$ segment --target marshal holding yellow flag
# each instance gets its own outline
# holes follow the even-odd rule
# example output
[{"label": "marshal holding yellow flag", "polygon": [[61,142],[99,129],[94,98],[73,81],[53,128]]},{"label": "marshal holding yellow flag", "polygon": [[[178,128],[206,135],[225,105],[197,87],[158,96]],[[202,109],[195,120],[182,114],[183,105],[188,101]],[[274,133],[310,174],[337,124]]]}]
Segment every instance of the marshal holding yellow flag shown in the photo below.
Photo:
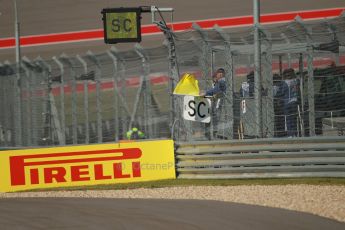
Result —
[{"label": "marshal holding yellow flag", "polygon": [[185,120],[196,121],[205,123],[209,123],[211,120],[210,112],[211,110],[211,100],[206,98],[200,94],[199,86],[198,81],[193,74],[185,73],[180,80],[174,90],[173,95],[180,95],[184,96],[183,117]]}]

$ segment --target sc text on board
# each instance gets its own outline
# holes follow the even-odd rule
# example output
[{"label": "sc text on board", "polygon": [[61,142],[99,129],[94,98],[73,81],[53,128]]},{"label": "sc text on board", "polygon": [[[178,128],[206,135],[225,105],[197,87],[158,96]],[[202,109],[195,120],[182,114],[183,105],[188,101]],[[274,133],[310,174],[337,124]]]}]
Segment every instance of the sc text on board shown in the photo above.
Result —
[{"label": "sc text on board", "polygon": [[184,98],[184,108],[183,115],[184,119],[192,121],[196,121],[205,123],[209,123],[211,119],[210,120],[211,101],[208,99],[202,97],[186,96]]}]

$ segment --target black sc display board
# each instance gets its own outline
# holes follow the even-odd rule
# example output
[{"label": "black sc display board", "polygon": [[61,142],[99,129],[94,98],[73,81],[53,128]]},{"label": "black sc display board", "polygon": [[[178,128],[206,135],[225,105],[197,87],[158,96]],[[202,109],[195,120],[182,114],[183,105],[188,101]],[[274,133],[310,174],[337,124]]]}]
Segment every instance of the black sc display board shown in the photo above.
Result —
[{"label": "black sc display board", "polygon": [[141,22],[140,24],[141,16],[141,12],[142,12],[141,8],[107,8],[102,10],[103,17],[104,33],[104,39],[105,43],[110,44],[120,43],[127,42],[141,42]]}]

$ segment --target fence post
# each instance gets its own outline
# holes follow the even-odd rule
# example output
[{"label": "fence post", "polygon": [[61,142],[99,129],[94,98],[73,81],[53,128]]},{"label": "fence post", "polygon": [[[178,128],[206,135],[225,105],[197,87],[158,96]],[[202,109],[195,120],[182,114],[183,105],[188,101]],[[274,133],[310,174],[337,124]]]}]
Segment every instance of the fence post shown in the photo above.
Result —
[{"label": "fence post", "polygon": [[[15,78],[13,79],[9,79],[11,85],[7,87],[7,91],[13,92],[13,112],[14,114],[9,115],[8,119],[12,120],[13,126],[12,126],[14,130],[12,130],[11,135],[11,140],[13,144],[13,146],[22,146],[22,123],[21,102],[21,79],[20,74],[19,72],[21,68],[20,68],[19,64],[16,64],[16,68],[12,68],[10,63],[11,62],[7,61],[4,63],[7,68],[11,70],[9,75],[11,75],[10,77]],[[9,94],[5,94],[9,97],[10,97]],[[11,108],[9,107],[7,106],[7,108]]]},{"label": "fence post", "polygon": [[[120,81],[120,85],[121,91],[117,88],[115,88],[120,103],[118,108],[120,113],[118,113],[119,117],[119,118],[123,122],[119,122],[118,127],[118,131],[122,130],[123,132],[128,130],[128,126],[127,117],[131,117],[128,106],[125,99],[126,91],[125,67],[125,61],[121,56],[117,49],[115,47],[111,47],[109,54],[111,54],[117,60],[116,65],[117,69],[118,77]],[[113,77],[116,78],[116,76]]]},{"label": "fence post", "polygon": [[[179,72],[176,53],[176,49],[172,31],[168,31],[166,34],[166,39],[164,43],[162,44],[166,45],[169,51],[168,60],[169,58],[169,75],[170,103],[170,123],[169,125],[171,130],[172,130],[171,134],[173,135],[174,123],[176,119],[176,113],[180,113],[181,112],[177,109],[180,108],[176,106],[177,102],[176,98],[173,94],[173,92],[179,80]],[[175,137],[171,136],[172,139],[175,139]]]},{"label": "fence post", "polygon": [[314,88],[314,79],[313,60],[313,49],[310,43],[309,42],[307,52],[308,74],[308,96],[309,116],[309,132],[310,136],[315,136],[315,106],[314,93],[315,95]]},{"label": "fence post", "polygon": [[15,146],[21,146],[23,145],[22,130],[22,105],[21,100],[22,95],[21,86],[22,82],[21,75],[21,66],[20,62],[18,63],[17,64],[18,68],[16,68],[16,78],[14,82],[15,98],[15,115],[14,113],[15,121]]},{"label": "fence post", "polygon": [[[212,52],[210,52],[210,45],[208,41],[207,35],[198,24],[194,23],[193,23],[192,27],[198,32],[202,40],[202,48],[201,46],[202,54],[200,60],[202,71],[202,79],[205,83],[205,88],[208,84],[207,83],[210,79],[210,60],[212,57]],[[205,126],[205,132],[209,132],[209,136],[212,141],[214,138],[214,134],[215,128],[213,123],[213,119],[212,118],[209,127],[209,130],[206,130],[208,126]],[[212,117],[212,113],[211,116]]]},{"label": "fence post", "polygon": [[[58,139],[59,145],[62,145],[63,139],[64,139],[62,134],[61,123],[59,118],[54,96],[52,92],[52,86],[54,82],[59,82],[61,85],[61,76],[54,77],[52,74],[51,66],[46,62],[41,59],[39,61],[44,68],[47,73],[48,99],[47,97],[48,103],[48,112],[50,127],[48,128],[49,132],[50,140],[54,142],[55,144],[54,137],[54,132],[55,130]],[[52,127],[56,127],[53,130]]]},{"label": "fence post", "polygon": [[315,94],[314,85],[314,78],[313,57],[313,51],[312,40],[309,29],[305,26],[302,20],[298,15],[295,19],[295,22],[301,27],[302,27],[305,33],[306,38],[307,42],[307,56],[308,76],[308,84],[307,82],[308,88],[308,99],[309,119],[309,135],[311,136],[315,136],[315,102],[314,98]]},{"label": "fence post", "polygon": [[33,71],[35,70],[35,66],[32,61],[31,61],[26,57],[24,57],[22,62],[26,68],[28,72],[28,77],[27,81],[30,97],[30,103],[29,114],[31,115],[28,115],[30,120],[30,130],[29,134],[31,138],[30,143],[31,141],[31,145],[38,145],[38,120],[41,115],[38,111],[38,104],[37,97],[38,99],[37,92],[37,85],[39,84],[37,81],[38,77],[35,76],[37,76]]},{"label": "fence post", "polygon": [[214,27],[215,31],[222,37],[224,43],[225,49],[225,76],[227,87],[225,98],[225,117],[224,124],[226,120],[227,122],[228,120],[229,128],[227,129],[223,128],[229,132],[225,133],[224,132],[224,136],[230,139],[233,139],[234,135],[233,129],[234,127],[234,114],[233,110],[234,106],[234,97],[233,99],[234,91],[234,76],[233,55],[231,49],[230,35],[226,33],[217,25],[215,26]]},{"label": "fence post", "polygon": [[[262,110],[262,113],[265,113],[265,124],[264,137],[273,137],[274,135],[274,118],[275,114],[274,113],[273,90],[273,85],[272,62],[272,53],[271,34],[267,31],[262,28],[260,28],[260,32],[263,34],[262,38],[265,42],[266,49],[263,54],[264,54],[263,77],[262,75],[263,81],[263,88],[265,92],[267,92],[266,98],[265,99],[265,103],[262,103],[262,106],[266,107]],[[262,114],[262,117],[264,117],[264,114]]]},{"label": "fence post", "polygon": [[[83,81],[84,93],[84,104],[85,126],[85,144],[89,144],[90,139],[89,128],[89,112],[88,93],[88,79],[79,79]],[[76,57],[78,60],[83,66],[84,70],[84,74],[87,75],[87,64],[78,54]]]},{"label": "fence post", "polygon": [[64,67],[62,63],[55,55],[52,59],[56,62],[60,70],[60,77],[61,75],[60,82],[60,122],[62,139],[61,140],[60,145],[66,145],[66,137],[65,120],[65,102],[64,104],[65,98],[65,93],[64,86],[65,88],[64,77]]},{"label": "fence post", "polygon": [[301,136],[303,137],[305,136],[304,119],[304,112],[305,114],[304,105],[304,72],[303,55],[304,54],[300,53],[299,58],[299,72],[300,86],[301,104]]},{"label": "fence post", "polygon": [[175,140],[179,138],[177,137],[176,139],[174,133],[175,125],[178,120],[176,118],[176,113],[180,113],[180,108],[182,107],[178,106],[178,104],[180,102],[180,98],[176,98],[173,94],[173,92],[179,80],[179,70],[177,60],[176,51],[175,40],[173,32],[173,28],[171,29],[164,23],[157,23],[157,25],[161,30],[164,34],[166,39],[163,43],[168,49],[169,53],[168,55],[169,63],[169,75],[170,81],[169,79],[170,99],[170,124],[169,124],[171,132],[171,138]]},{"label": "fence post", "polygon": [[[5,144],[5,138],[4,119],[4,113],[0,113],[0,146],[4,146]],[[3,80],[5,76],[5,74],[1,74],[0,76],[3,78],[0,78],[0,98],[5,98],[5,96]],[[1,108],[5,108],[5,100],[0,100],[0,106]],[[0,68],[1,72],[3,72],[5,68],[1,62],[0,63]]]},{"label": "fence post", "polygon": [[44,135],[42,139],[43,140],[45,141],[47,145],[52,145],[54,137],[53,138],[53,133],[52,129],[53,125],[52,120],[53,115],[52,112],[52,108],[51,93],[52,86],[51,75],[51,67],[45,63],[41,57],[36,58],[36,64],[40,67],[42,71],[42,75],[46,84],[46,94],[44,94],[44,97],[46,97],[44,104],[46,105],[45,108],[46,108],[44,112],[45,119],[44,130]]},{"label": "fence post", "polygon": [[74,69],[74,67],[72,63],[69,59],[67,55],[63,54],[60,56],[60,60],[67,64],[71,70],[72,76],[71,75],[72,85],[72,134],[72,142],[73,144],[77,144],[78,140],[77,125],[77,107],[76,82],[76,73]]},{"label": "fence post", "polygon": [[95,55],[90,51],[87,52],[87,57],[95,64],[97,68],[97,72],[95,73],[96,89],[96,96],[97,124],[97,142],[102,144],[103,140],[102,119],[101,97],[101,79],[102,73],[99,61]]},{"label": "fence post", "polygon": [[142,90],[144,102],[144,118],[145,136],[146,134],[148,139],[153,137],[152,129],[153,131],[153,114],[151,113],[152,107],[152,97],[151,86],[150,75],[149,77],[150,71],[149,60],[147,54],[146,54],[144,49],[137,43],[136,45],[135,43],[135,50],[142,61],[143,75]]},{"label": "fence post", "polygon": [[13,139],[13,130],[12,130],[14,125],[13,118],[12,113],[13,115],[13,98],[11,97],[11,93],[12,93],[14,89],[11,83],[13,77],[14,71],[9,61],[5,61],[3,65],[3,67],[5,70],[5,76],[1,78],[1,85],[3,94],[3,98],[6,98],[6,100],[2,100],[3,104],[3,108],[8,108],[2,112],[1,111],[2,118],[3,116],[2,123],[3,121],[2,126],[4,138],[4,145],[7,146],[11,146],[11,142],[13,143],[12,146],[14,146]]},{"label": "fence post", "polygon": [[25,55],[22,59],[22,66],[25,72],[26,79],[25,82],[26,99],[27,101],[25,110],[26,126],[24,131],[26,134],[26,142],[27,146],[31,146],[33,145],[32,138],[32,111],[31,113],[32,107],[31,101],[32,99],[32,92],[30,82],[30,78],[33,76],[30,74],[30,70],[27,65],[29,65],[30,61]]},{"label": "fence post", "polygon": [[113,62],[114,69],[113,78],[113,95],[114,101],[113,99],[114,121],[114,130],[115,132],[114,141],[118,141],[119,139],[119,101],[118,92],[117,75],[118,71],[119,73],[118,66],[118,62],[117,57],[113,55],[111,51],[108,50],[107,53]]},{"label": "fence post", "polygon": [[[179,96],[174,96],[173,92],[176,86],[179,81],[179,76],[180,76],[177,59],[176,48],[173,35],[172,37],[173,32],[170,31],[165,33],[167,39],[162,44],[168,47],[169,53],[168,57],[169,61],[169,72],[170,106],[170,120],[171,138],[175,140],[181,140],[179,135],[181,128],[186,127],[187,121],[181,120],[182,108],[183,99]],[[177,130],[177,134],[175,134],[176,125],[178,126]],[[188,136],[187,127],[185,130]]]},{"label": "fence post", "polygon": [[259,28],[260,24],[260,1],[258,0],[253,0],[254,17],[254,72],[254,82],[255,88],[254,88],[255,110],[255,115],[256,113],[255,119],[257,127],[257,133],[258,137],[263,137],[262,113],[262,96],[261,92],[262,86],[261,63],[261,47],[260,32]]}]

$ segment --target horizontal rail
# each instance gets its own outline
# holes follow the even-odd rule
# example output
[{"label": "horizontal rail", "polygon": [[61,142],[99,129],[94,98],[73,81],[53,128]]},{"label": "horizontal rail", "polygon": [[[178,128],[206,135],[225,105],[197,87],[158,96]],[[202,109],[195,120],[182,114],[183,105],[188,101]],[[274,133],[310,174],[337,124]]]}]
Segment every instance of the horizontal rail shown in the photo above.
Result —
[{"label": "horizontal rail", "polygon": [[183,143],[177,143],[175,152],[176,158],[176,167],[179,178],[221,179],[234,178],[274,178],[297,177],[345,177],[345,137],[308,137],[306,138],[257,139],[238,141],[233,140],[229,141],[210,141]]},{"label": "horizontal rail", "polygon": [[268,172],[266,173],[277,172],[292,172],[290,171],[299,172],[328,172],[337,171],[344,172],[345,165],[305,165],[304,167],[296,166],[278,166],[256,167],[234,167],[212,168],[180,168],[179,170],[180,174],[190,173],[191,174],[203,174],[232,173],[261,173]]},{"label": "horizontal rail", "polygon": [[180,179],[236,179],[267,178],[295,178],[316,177],[345,177],[345,172],[291,172],[287,173],[250,173],[228,174],[209,174],[205,175],[193,174],[184,174],[178,175],[179,180]]},{"label": "horizontal rail", "polygon": [[177,163],[177,167],[211,167],[232,166],[236,167],[241,166],[260,166],[283,165],[304,165],[327,164],[345,164],[345,157],[333,157],[329,158],[325,157],[316,157],[314,158],[307,158],[289,159],[291,158],[285,159],[256,159],[234,160],[222,160],[200,161],[183,161]]},{"label": "horizontal rail", "polygon": [[179,142],[176,143],[177,146],[185,148],[186,147],[201,147],[214,146],[229,145],[233,146],[238,145],[242,145],[249,146],[247,145],[269,144],[284,144],[289,143],[287,144],[308,143],[344,143],[345,141],[345,137],[343,136],[331,137],[325,136],[327,137],[318,136],[316,137],[309,137],[287,138],[260,138],[254,139],[238,140],[206,141]]},{"label": "horizontal rail", "polygon": [[344,150],[345,148],[345,143],[331,143],[317,144],[313,143],[303,144],[297,144],[291,143],[293,144],[270,144],[256,145],[252,145],[244,146],[246,145],[238,146],[220,146],[208,147],[180,148],[175,152],[178,154],[192,154],[215,153],[238,152],[251,152],[274,151],[285,151],[308,150],[335,150],[339,149]]},{"label": "horizontal rail", "polygon": [[280,152],[258,153],[253,153],[239,154],[229,153],[215,154],[213,153],[203,154],[177,155],[176,154],[176,158],[180,161],[189,160],[201,160],[232,159],[251,159],[274,158],[294,158],[313,157],[315,156],[320,157],[338,157],[345,156],[345,151],[327,151],[323,150],[325,151],[310,151],[288,152]]}]

